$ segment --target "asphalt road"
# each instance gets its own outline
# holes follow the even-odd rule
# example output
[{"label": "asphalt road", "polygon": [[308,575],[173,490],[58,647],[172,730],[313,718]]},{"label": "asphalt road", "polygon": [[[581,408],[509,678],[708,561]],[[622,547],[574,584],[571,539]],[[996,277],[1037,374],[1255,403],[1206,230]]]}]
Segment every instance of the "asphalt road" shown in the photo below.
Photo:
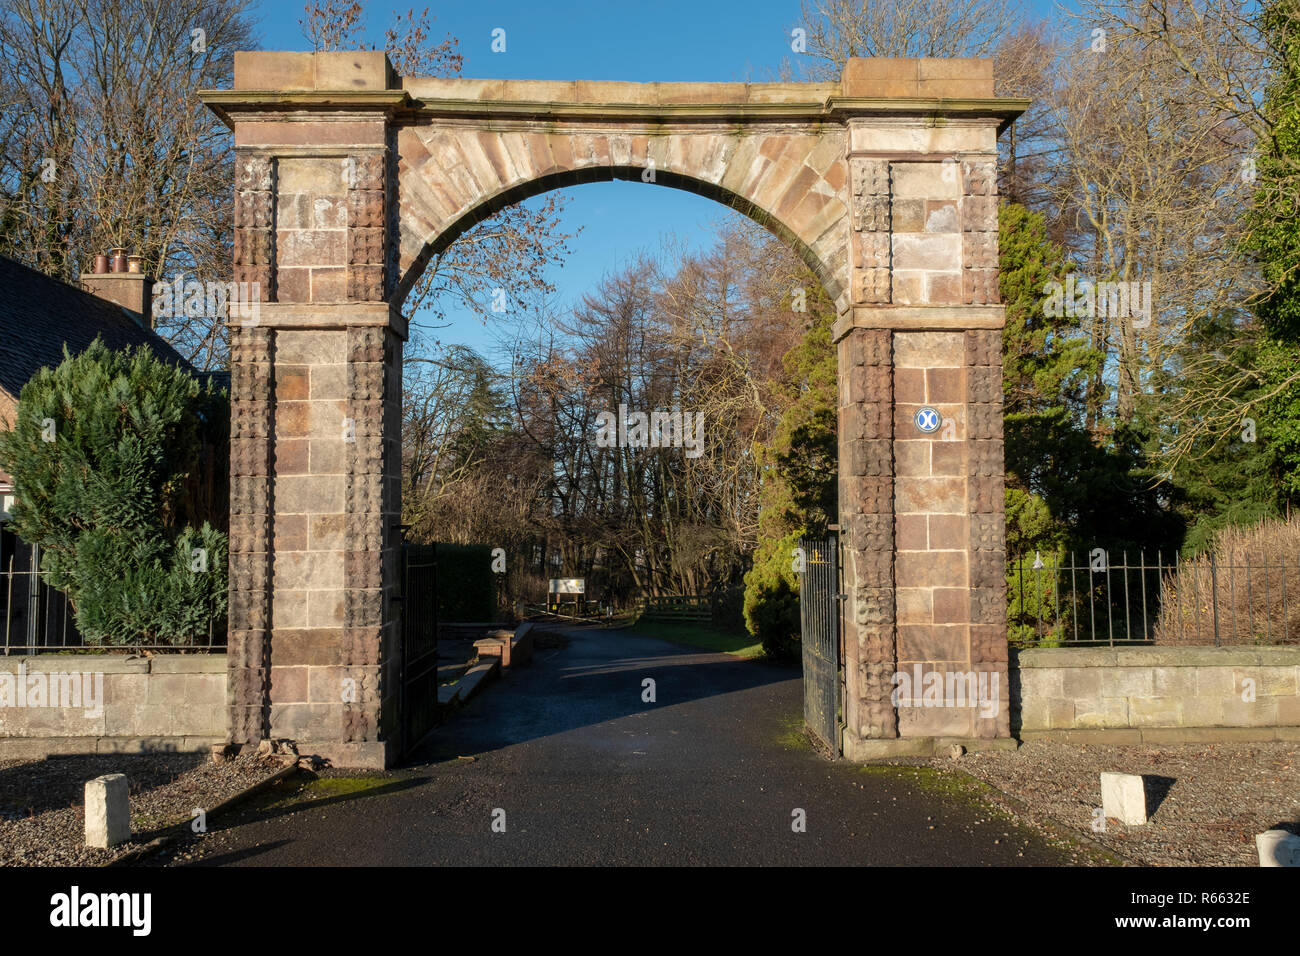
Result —
[{"label": "asphalt road", "polygon": [[[913,770],[861,767],[822,758],[801,737],[801,687],[798,672],[615,631],[569,631],[570,646],[538,651],[535,661],[488,688],[436,732],[412,766],[402,771],[309,786],[292,801],[262,801],[220,823],[196,843],[157,862],[208,865],[622,865],[1000,865],[1068,863],[1070,855],[952,786],[919,785]],[[655,701],[643,701],[645,678],[654,679]],[[795,832],[796,811],[801,811],[807,828]]]}]

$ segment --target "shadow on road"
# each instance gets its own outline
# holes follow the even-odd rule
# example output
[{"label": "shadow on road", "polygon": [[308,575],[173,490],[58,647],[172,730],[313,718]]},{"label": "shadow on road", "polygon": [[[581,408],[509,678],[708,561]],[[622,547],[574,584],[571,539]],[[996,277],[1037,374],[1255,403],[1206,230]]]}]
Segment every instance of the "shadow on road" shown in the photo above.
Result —
[{"label": "shadow on road", "polygon": [[568,647],[539,651],[530,666],[513,669],[438,728],[410,758],[406,765],[443,762],[461,756],[489,751],[642,712],[666,699],[676,704],[800,679],[800,670],[713,652],[704,652],[625,630],[590,628],[564,628]]}]

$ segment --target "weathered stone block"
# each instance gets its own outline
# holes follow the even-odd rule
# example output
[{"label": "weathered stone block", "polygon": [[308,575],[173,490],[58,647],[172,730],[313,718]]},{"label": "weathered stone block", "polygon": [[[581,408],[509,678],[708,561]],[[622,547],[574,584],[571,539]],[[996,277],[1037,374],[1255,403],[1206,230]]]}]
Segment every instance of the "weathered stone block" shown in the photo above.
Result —
[{"label": "weathered stone block", "polygon": [[128,778],[123,774],[117,773],[102,776],[86,782],[84,790],[85,812],[85,841],[87,846],[98,848],[108,848],[130,840],[131,834]]},{"label": "weathered stone block", "polygon": [[1285,830],[1275,829],[1256,835],[1256,845],[1261,867],[1300,867],[1300,837]]},{"label": "weathered stone block", "polygon": [[897,587],[964,587],[966,583],[966,553],[961,551],[930,551],[926,552],[901,552],[897,553],[895,574]]},{"label": "weathered stone block", "polygon": [[966,483],[963,479],[954,477],[899,477],[896,482],[896,507],[900,513],[919,513],[936,512],[957,513],[963,511],[966,492]]},{"label": "weathered stone block", "polygon": [[972,663],[1007,663],[1009,654],[1005,620],[1005,600],[1000,613],[1000,620],[996,625],[982,624],[977,621],[969,627],[970,657]]},{"label": "weathered stone block", "polygon": [[1107,818],[1118,820],[1126,825],[1135,826],[1145,825],[1148,820],[1143,779],[1140,775],[1119,773],[1103,772],[1100,777],[1103,812]]},{"label": "weathered stone block", "polygon": [[900,368],[955,367],[966,364],[964,339],[962,332],[899,332],[894,335],[895,364]]},{"label": "weathered stone block", "polygon": [[968,472],[967,455],[968,450],[966,443],[960,440],[948,441],[931,442],[932,447],[931,462],[931,474],[936,477],[941,476],[955,477],[964,475]]},{"label": "weathered stone block", "polygon": [[896,270],[922,270],[944,272],[953,272],[961,269],[962,255],[961,237],[956,234],[924,234],[894,233],[892,243],[892,263]]},{"label": "weathered stone block", "polygon": [[968,428],[968,437],[973,440],[1001,440],[1003,436],[1003,408],[1002,404],[983,403],[979,404],[969,404],[966,409]]},{"label": "weathered stone block", "polygon": [[996,269],[988,269],[968,268],[963,271],[961,279],[962,290],[961,301],[968,305],[990,305],[999,303],[998,273]]},{"label": "weathered stone block", "polygon": [[1001,551],[975,551],[970,553],[970,576],[969,585],[973,588],[999,588],[1005,586],[1005,554]]},{"label": "weathered stone block", "polygon": [[967,160],[962,163],[963,191],[966,195],[993,196],[997,195],[997,172],[996,163],[991,160]]},{"label": "weathered stone block", "polygon": [[999,265],[999,256],[997,232],[968,232],[963,235],[963,265],[968,270],[996,270]]},{"label": "weathered stone block", "polygon": [[883,627],[893,624],[895,617],[895,598],[892,588],[882,586],[878,587],[859,587],[854,595],[853,610],[854,619],[857,624],[869,627]]},{"label": "weathered stone block", "polygon": [[1082,729],[1129,728],[1128,697],[1104,697],[1095,699],[1075,701],[1074,727]]},{"label": "weathered stone block", "polygon": [[873,269],[860,269],[855,272],[854,285],[855,293],[853,301],[864,304],[885,304],[890,302],[892,294],[892,285],[890,269],[885,268],[875,268]]},{"label": "weathered stone block", "polygon": [[996,196],[965,196],[961,201],[962,213],[962,229],[966,232],[987,232],[996,234],[997,228],[997,210],[998,200]]},{"label": "weathered stone block", "polygon": [[1178,727],[1184,725],[1184,720],[1181,697],[1136,697],[1129,700],[1130,725],[1136,727]]},{"label": "weathered stone block", "polygon": [[855,198],[853,204],[853,227],[855,231],[873,231],[888,232],[890,228],[890,202],[888,196],[861,196]]},{"label": "weathered stone block", "polygon": [[1004,516],[1000,514],[977,514],[970,517],[970,548],[975,551],[1005,551],[1005,523]]},{"label": "weathered stone block", "polygon": [[1005,508],[1004,487],[1004,479],[1000,477],[971,477],[967,483],[967,492],[968,508],[971,513],[982,512],[993,513]]},{"label": "weathered stone block", "polygon": [[275,161],[271,157],[240,151],[237,155],[235,165],[235,190],[255,190],[268,191],[274,189],[276,168]]},{"label": "weathered stone block", "polygon": [[889,164],[888,160],[855,159],[851,162],[853,195],[858,196],[887,195],[890,191]]},{"label": "weathered stone block", "polygon": [[[918,233],[925,231],[926,201],[922,199],[895,199],[891,205],[891,228],[893,233]],[[888,234],[882,233],[883,238],[888,239]]]},{"label": "weathered stone block", "polygon": [[893,196],[898,199],[955,200],[961,198],[961,179],[955,163],[933,162],[892,162],[890,171]]},{"label": "weathered stone block", "polygon": [[855,244],[858,251],[857,265],[863,269],[886,269],[890,268],[891,244],[889,232],[863,232],[855,237]]},{"label": "weathered stone block", "polygon": [[[976,478],[990,478],[995,479],[1003,476],[1005,467],[1003,442],[998,440],[967,441],[970,474]],[[983,509],[993,512],[1001,512],[1005,504],[993,508]]]},{"label": "weathered stone block", "polygon": [[964,336],[964,364],[971,366],[1001,366],[1002,336],[1000,330],[968,330]]},{"label": "weathered stone block", "polygon": [[862,440],[848,443],[848,476],[888,477],[892,475],[892,449],[890,441],[880,440]]},{"label": "weathered stone block", "polygon": [[348,255],[348,265],[382,264],[384,260],[385,246],[385,230],[380,227],[356,227],[347,229]]},{"label": "weathered stone block", "polygon": [[1112,667],[1102,671],[1102,693],[1104,697],[1146,698],[1154,695],[1154,677],[1151,668]]}]

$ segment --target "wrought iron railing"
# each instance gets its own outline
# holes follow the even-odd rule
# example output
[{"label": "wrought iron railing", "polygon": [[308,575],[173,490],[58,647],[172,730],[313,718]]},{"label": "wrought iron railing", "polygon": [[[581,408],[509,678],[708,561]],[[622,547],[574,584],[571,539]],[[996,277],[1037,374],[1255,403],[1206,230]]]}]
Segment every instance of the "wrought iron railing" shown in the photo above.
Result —
[{"label": "wrought iron railing", "polygon": [[1300,556],[1294,562],[1245,552],[1222,558],[1212,553],[1189,559],[1167,554],[1094,549],[1087,552],[1041,553],[1009,556],[1007,568],[1008,602],[1008,637],[1013,646],[1115,645],[1136,644],[1241,645],[1300,644]]},{"label": "wrought iron railing", "polygon": [[[67,594],[51,585],[45,572],[38,569],[39,553],[34,549],[21,556],[10,554],[0,569],[0,636],[3,640],[0,652],[3,656],[58,652],[88,647],[76,625],[75,613]],[[207,634],[186,645],[132,645],[128,647],[94,646],[95,650],[110,651],[136,650],[178,652],[219,652],[224,650],[224,627],[214,620],[209,622]]]}]

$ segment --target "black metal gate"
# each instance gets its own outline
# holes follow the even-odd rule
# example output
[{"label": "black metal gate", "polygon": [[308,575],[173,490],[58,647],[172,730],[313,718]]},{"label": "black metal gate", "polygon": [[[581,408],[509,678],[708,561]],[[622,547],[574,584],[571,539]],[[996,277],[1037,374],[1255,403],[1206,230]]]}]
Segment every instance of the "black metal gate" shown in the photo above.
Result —
[{"label": "black metal gate", "polygon": [[800,541],[804,569],[800,577],[800,595],[804,712],[806,725],[838,756],[841,752],[840,675],[840,593],[838,542],[835,538],[823,541],[804,538]]},{"label": "black metal gate", "polygon": [[402,610],[402,672],[400,709],[402,722],[402,750],[405,755],[424,739],[436,724],[438,709],[438,667],[437,566],[435,545],[421,546],[402,544],[403,605]]}]

